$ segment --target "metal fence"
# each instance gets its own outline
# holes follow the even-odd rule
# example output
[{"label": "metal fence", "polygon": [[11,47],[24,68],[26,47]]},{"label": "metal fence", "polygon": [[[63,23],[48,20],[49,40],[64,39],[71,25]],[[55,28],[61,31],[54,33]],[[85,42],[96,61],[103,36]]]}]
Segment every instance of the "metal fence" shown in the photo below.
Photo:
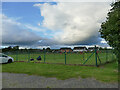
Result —
[{"label": "metal fence", "polygon": [[[57,52],[49,52],[45,50],[44,51],[40,50],[23,50],[8,52],[3,52],[6,54],[14,58],[14,61],[22,62],[22,61],[26,62],[45,63],[51,63],[60,64],[75,65],[82,65],[97,66],[108,63],[108,62],[112,62],[112,61],[116,60],[116,57],[112,50],[98,50],[95,45],[95,49],[92,51],[75,52],[63,52],[65,53]],[[38,57],[41,56],[41,61],[38,61],[37,58]],[[32,60],[34,61],[31,61]]]}]

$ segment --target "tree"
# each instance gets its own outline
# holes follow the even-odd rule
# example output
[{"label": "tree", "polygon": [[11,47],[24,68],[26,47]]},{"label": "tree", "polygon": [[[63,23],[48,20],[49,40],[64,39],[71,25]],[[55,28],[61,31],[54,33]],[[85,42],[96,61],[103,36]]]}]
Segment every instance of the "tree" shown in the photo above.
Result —
[{"label": "tree", "polygon": [[12,50],[12,47],[10,46],[6,49],[11,50]]},{"label": "tree", "polygon": [[19,46],[15,46],[14,45],[13,50],[19,50]]},{"label": "tree", "polygon": [[[114,2],[116,3],[111,4],[112,8],[108,14],[106,21],[101,24],[101,27],[99,31],[101,35],[101,37],[105,39],[112,48],[113,46],[116,55],[118,60],[119,59],[120,59],[120,1],[118,2]],[[120,64],[120,60],[119,61]]]},{"label": "tree", "polygon": [[46,51],[48,51],[48,52],[52,50],[48,47],[47,49],[46,47]]},{"label": "tree", "polygon": [[45,48],[43,48],[43,51],[45,51]]}]

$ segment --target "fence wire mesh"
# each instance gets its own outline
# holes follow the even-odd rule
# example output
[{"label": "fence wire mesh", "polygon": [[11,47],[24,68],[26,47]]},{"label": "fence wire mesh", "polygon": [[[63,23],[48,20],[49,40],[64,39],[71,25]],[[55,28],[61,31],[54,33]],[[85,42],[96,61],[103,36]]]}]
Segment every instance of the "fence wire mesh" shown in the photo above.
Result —
[{"label": "fence wire mesh", "polygon": [[[33,62],[49,63],[53,63],[68,64],[73,64],[88,65],[93,65],[95,66],[107,63],[108,62],[112,61],[116,59],[116,57],[112,50],[97,50],[97,48],[95,52],[95,50],[91,51],[74,52],[73,51],[69,52],[57,52],[42,50],[22,50],[7,52],[2,52],[5,54],[14,58],[14,61],[18,61]],[[42,60],[37,60],[37,59],[40,55],[41,59]]]}]

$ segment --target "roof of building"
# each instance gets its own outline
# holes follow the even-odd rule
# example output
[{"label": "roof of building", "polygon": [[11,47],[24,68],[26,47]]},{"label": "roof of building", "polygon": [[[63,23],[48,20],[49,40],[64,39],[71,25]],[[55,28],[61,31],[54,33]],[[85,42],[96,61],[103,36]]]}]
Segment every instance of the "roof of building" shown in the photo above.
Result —
[{"label": "roof of building", "polygon": [[72,48],[62,47],[64,48],[60,48],[60,51],[62,49],[63,50],[70,49]]},{"label": "roof of building", "polygon": [[[87,48],[90,49],[95,49],[95,47],[91,47]],[[98,47],[96,47],[96,48],[100,48]]]},{"label": "roof of building", "polygon": [[74,49],[88,49],[85,47],[74,47]]}]

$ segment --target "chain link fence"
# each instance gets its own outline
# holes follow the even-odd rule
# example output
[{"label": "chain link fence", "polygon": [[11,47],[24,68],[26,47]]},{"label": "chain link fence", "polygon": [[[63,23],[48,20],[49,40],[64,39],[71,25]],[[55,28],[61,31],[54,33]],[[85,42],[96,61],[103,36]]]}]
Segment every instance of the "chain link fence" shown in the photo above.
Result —
[{"label": "chain link fence", "polygon": [[[14,58],[14,61],[21,62],[28,62],[43,63],[48,63],[61,64],[76,65],[84,65],[97,66],[108,63],[109,62],[115,61],[116,59],[116,57],[114,53],[113,54],[113,50],[109,49],[111,50],[105,49],[107,50],[98,50],[96,47],[96,45],[93,51],[74,52],[73,51],[71,52],[62,52],[64,53],[57,51],[51,51],[51,52],[44,50],[32,50],[26,49],[28,50],[23,50],[8,52],[2,52],[5,54]],[[37,60],[37,59],[40,55],[41,59],[42,60]]]}]

